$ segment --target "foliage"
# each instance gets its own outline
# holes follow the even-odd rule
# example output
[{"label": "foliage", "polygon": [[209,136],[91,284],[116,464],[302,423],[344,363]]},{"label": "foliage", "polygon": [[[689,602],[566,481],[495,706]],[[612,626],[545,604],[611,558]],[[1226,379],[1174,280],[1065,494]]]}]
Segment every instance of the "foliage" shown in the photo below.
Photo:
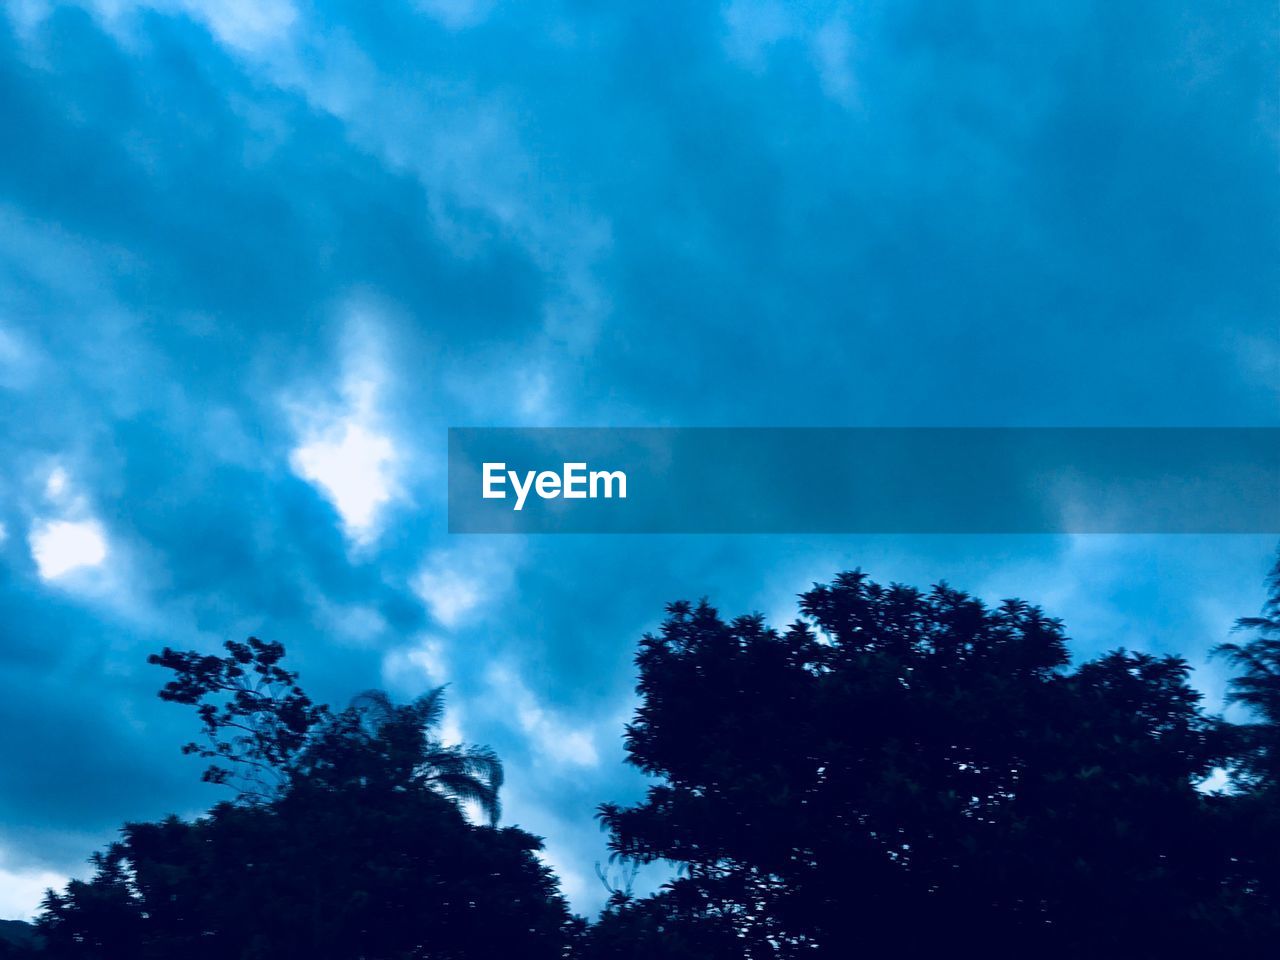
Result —
[{"label": "foliage", "polygon": [[250,637],[246,643],[227,641],[225,657],[165,649],[147,661],[171,670],[177,675],[160,690],[161,700],[195,706],[202,723],[205,742],[189,742],[184,751],[213,761],[203,775],[207,782],[231,785],[242,799],[270,800],[285,785],[314,729],[330,718],[327,707],[315,705],[297,685],[297,675],[280,667],[284,646]]},{"label": "foliage", "polygon": [[52,957],[146,960],[304,957],[336,960],[410,958],[560,957],[572,923],[551,875],[534,856],[541,843],[524,831],[471,826],[449,801],[429,791],[347,783],[337,788],[301,781],[275,803],[247,806],[224,803],[196,822],[168,821],[126,825],[121,841],[95,859],[95,877],[48,896],[39,927]]},{"label": "foliage", "polygon": [[1251,633],[1251,639],[1243,643],[1223,643],[1216,651],[1244,672],[1231,680],[1229,700],[1247,708],[1250,717],[1240,728],[1243,745],[1240,774],[1257,792],[1275,795],[1280,789],[1280,560],[1269,577],[1270,594],[1262,615],[1238,619],[1237,629]]},{"label": "foliage", "polygon": [[1010,600],[993,609],[943,585],[926,594],[903,586],[882,587],[855,571],[802,595],[800,621],[777,633],[755,615],[726,622],[708,604],[673,603],[660,633],[644,637],[638,654],[640,705],[626,735],[630,762],[657,779],[641,804],[600,808],[616,856],[642,861],[669,860],[684,872],[655,900],[617,904],[599,927],[662,930],[647,944],[648,956],[668,956],[672,930],[711,923],[735,931],[737,956],[766,957],[920,954],[970,940],[987,953],[1016,956],[1183,955],[1280,933],[1269,896],[1241,866],[1241,838],[1232,821],[1233,799],[1196,789],[1214,767],[1228,762],[1235,742],[1229,726],[1204,714],[1182,659],[1118,651],[1070,670],[1062,625],[1025,603]]},{"label": "foliage", "polygon": [[1270,912],[1271,930],[1280,929],[1280,560],[1269,577],[1269,598],[1261,616],[1239,619],[1237,629],[1250,635],[1243,643],[1225,643],[1217,651],[1242,671],[1230,680],[1228,699],[1244,709],[1244,721],[1232,727],[1236,742],[1233,773],[1233,794],[1226,819],[1230,830],[1229,845],[1235,851],[1238,883],[1252,893],[1247,902],[1259,913],[1263,903]]},{"label": "foliage", "polygon": [[[1277,565],[1264,615],[1239,621],[1248,638],[1220,647],[1239,672],[1229,683],[1243,720],[1235,724],[1206,714],[1182,658],[1119,650],[1072,668],[1062,624],[1019,600],[992,607],[944,585],[926,593],[848,572],[801,595],[799,620],[779,632],[754,615],[726,621],[708,604],[672,603],[660,632],[643,638],[638,655],[640,706],[625,732],[629,761],[654,779],[643,801],[600,809],[614,855],[630,866],[660,860],[678,866],[678,878],[647,898],[623,886],[590,928],[573,918],[538,853],[541,841],[516,828],[495,829],[503,768],[490,750],[441,744],[442,689],[403,705],[370,690],[339,712],[312,702],[282,664],[284,648],[252,639],[217,657],[167,650],[151,660],[175,672],[161,697],[198,708],[205,740],[187,749],[212,761],[205,779],[237,788],[237,797],[196,820],[133,824],[92,862],[94,874],[46,897],[36,950],[26,927],[0,939],[0,955],[61,960],[305,957],[320,960],[460,960],[483,957],[578,957],[586,960],[750,960],[977,952],[998,957],[1159,956],[1264,954],[1280,935],[1280,577]],[[490,827],[469,823],[462,802],[488,812]],[[1204,778],[1227,769],[1227,788],[1208,792]]]},{"label": "foliage", "polygon": [[500,816],[499,791],[503,781],[502,765],[491,749],[443,744],[431,734],[443,718],[444,688],[436,688],[406,706],[393,703],[383,691],[371,690],[357,696],[340,714],[314,702],[297,686],[297,675],[282,668],[283,646],[250,637],[246,643],[226,642],[224,657],[166,649],[148,661],[174,671],[175,677],[161,689],[162,700],[197,706],[205,741],[186,744],[183,752],[214,760],[204,773],[204,780],[233,787],[241,803],[271,801],[300,775],[318,781],[357,775],[377,777],[423,785],[459,800],[475,802],[495,824]]},{"label": "foliage", "polygon": [[48,960],[121,960],[308,957],[318,960],[456,960],[502,956],[560,958],[578,930],[553,877],[536,856],[542,841],[519,829],[472,825],[459,808],[459,801],[473,801],[496,822],[503,769],[489,749],[445,746],[434,735],[443,711],[443,690],[435,690],[409,704],[396,704],[378,690],[362,694],[340,713],[312,703],[280,665],[283,648],[251,639],[247,644],[228,644],[225,659],[167,650],[153,660],[178,674],[161,692],[165,699],[197,706],[217,771],[205,779],[244,786],[236,802],[221,803],[202,819],[126,824],[120,840],[92,859],[93,877],[47,895],[38,926]]}]

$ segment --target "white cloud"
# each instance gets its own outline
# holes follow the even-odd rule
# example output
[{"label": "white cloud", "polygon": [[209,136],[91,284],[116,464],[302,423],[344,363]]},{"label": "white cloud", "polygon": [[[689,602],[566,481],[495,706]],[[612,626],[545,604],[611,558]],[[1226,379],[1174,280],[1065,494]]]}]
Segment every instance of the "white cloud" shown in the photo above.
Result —
[{"label": "white cloud", "polygon": [[298,427],[299,442],[288,458],[295,473],[318,488],[339,511],[347,536],[357,544],[366,545],[377,538],[380,510],[397,496],[397,474],[402,458],[390,436],[379,427],[378,399],[388,375],[379,358],[373,331],[360,315],[350,323],[342,348],[347,358],[339,402],[326,404],[313,398],[286,401]]},{"label": "white cloud", "polygon": [[458,571],[433,567],[422,571],[413,583],[414,590],[422,597],[434,619],[446,627],[453,628],[471,611],[477,607],[483,598],[483,584],[479,578]]},{"label": "white cloud", "polygon": [[[410,697],[418,696],[448,682],[451,678],[445,638],[430,634],[422,634],[415,638],[413,643],[390,651],[384,656],[382,664],[382,681],[384,686],[394,692]],[[467,741],[463,731],[462,710],[446,695],[445,708],[437,734],[445,746],[459,745]]]},{"label": "white cloud", "polygon": [[604,871],[608,880],[617,887],[631,887],[636,895],[643,896],[657,891],[663,884],[675,879],[675,868],[661,862],[642,867],[634,877],[630,877],[628,867],[608,862],[609,853],[604,833],[594,831],[582,832],[581,819],[591,817],[591,801],[565,803],[553,801],[527,790],[527,785],[538,780],[538,770],[509,765],[508,783],[504,789],[504,821],[521,826],[544,839],[544,849],[536,855],[559,879],[561,888],[576,913],[594,916],[604,905],[610,892],[591,867],[597,863]]},{"label": "white cloud", "polygon": [[99,566],[107,557],[107,541],[101,526],[96,520],[72,521],[68,520],[40,521],[29,534],[29,544],[41,578],[47,581],[61,577],[78,568]]},{"label": "white cloud", "polygon": [[0,388],[13,389],[21,389],[31,384],[34,379],[36,356],[32,349],[17,331],[0,326]]},{"label": "white cloud", "polygon": [[410,585],[426,605],[433,618],[445,628],[452,629],[471,619],[484,604],[492,602],[511,585],[514,558],[509,550],[514,544],[506,544],[506,551],[494,546],[474,542],[461,547],[437,550],[431,553]]},{"label": "white cloud", "polygon": [[55,500],[60,499],[66,491],[69,482],[67,473],[63,467],[57,465],[51,471],[46,481],[45,494],[48,499]]},{"label": "white cloud", "polygon": [[[382,684],[391,691],[410,697],[418,696],[447,682],[450,676],[444,639],[431,635],[422,635],[413,644],[390,651],[382,659]],[[446,695],[444,712],[436,734],[445,746],[459,745],[467,741],[463,729],[462,710]],[[475,822],[482,822],[485,818],[480,816]]]},{"label": "white cloud", "polygon": [[29,921],[38,910],[46,890],[50,888],[62,888],[68,880],[67,876],[43,869],[15,870],[0,866],[0,918]]},{"label": "white cloud", "polygon": [[535,851],[535,856],[556,875],[560,884],[561,891],[570,902],[575,905],[583,903],[594,891],[584,874],[566,864],[554,855],[548,848]]},{"label": "white cloud", "polygon": [[815,32],[812,39],[812,49],[822,87],[827,96],[845,106],[852,106],[857,100],[857,85],[851,62],[854,45],[854,39],[848,23],[839,16],[830,20]]},{"label": "white cloud", "polygon": [[[79,5],[91,11],[104,26],[118,37],[124,36],[138,11],[153,11],[172,16],[186,16],[207,28],[217,41],[237,52],[261,54],[290,37],[299,18],[293,0],[80,0]],[[23,36],[27,35],[50,15],[55,5],[51,0],[15,0],[6,5],[8,14]]]},{"label": "white cloud", "polygon": [[[825,96],[848,108],[857,103],[857,85],[852,63],[856,40],[849,22],[847,5],[839,4],[800,8],[772,0],[734,0],[723,7],[722,18],[725,26],[724,45],[727,56],[734,62],[756,74],[766,73],[773,49],[781,44],[794,43],[805,47]],[[820,20],[824,13],[822,6],[827,6],[828,17]]]},{"label": "white cloud", "polygon": [[447,702],[445,709],[438,731],[439,738],[445,746],[455,746],[463,744],[466,740],[463,730],[461,709]]},{"label": "white cloud", "polygon": [[384,656],[382,666],[383,682],[389,687],[415,694],[447,682],[449,675],[443,639],[430,635],[422,635],[411,645],[392,650]]},{"label": "white cloud", "polygon": [[489,681],[538,754],[558,765],[594,767],[599,765],[600,760],[593,731],[587,728],[573,726],[549,708],[544,707],[510,667],[496,663],[489,670]]},{"label": "white cloud", "polygon": [[727,51],[732,59],[759,71],[765,66],[766,55],[770,47],[794,35],[799,28],[786,5],[775,0],[734,0],[723,8],[722,16],[727,30],[725,41]]},{"label": "white cloud", "polygon": [[108,531],[90,497],[73,472],[59,462],[47,464],[31,478],[30,502],[45,501],[26,515],[25,542],[40,579],[105,611],[148,629],[172,629],[173,620],[152,606],[150,590],[165,583],[170,571],[161,556],[144,541],[132,536],[127,526]]},{"label": "white cloud", "polygon": [[[261,53],[289,36],[298,18],[296,9],[291,0],[87,0],[84,4],[109,28],[117,33],[127,26],[130,17],[140,11],[150,10],[169,15],[184,15],[206,27],[216,40],[231,49],[245,53]],[[51,5],[27,2],[23,20],[28,22],[38,15],[32,12],[40,9],[39,18],[46,16]]]},{"label": "white cloud", "polygon": [[396,459],[395,449],[389,437],[372,431],[349,416],[322,434],[297,447],[289,459],[295,472],[320,488],[337,508],[350,534],[358,541],[371,540],[378,510],[391,499],[390,469]]},{"label": "white cloud", "polygon": [[418,7],[451,31],[478,25],[487,17],[493,5],[491,0],[419,0]]},{"label": "white cloud", "polygon": [[527,422],[544,424],[550,419],[549,414],[551,407],[551,383],[544,370],[526,371],[521,372],[517,377],[516,408],[520,417]]},{"label": "white cloud", "polygon": [[206,24],[217,39],[229,47],[240,50],[258,51],[287,37],[297,19],[297,12],[290,0],[180,0],[178,6],[193,18]]},{"label": "white cloud", "polygon": [[376,607],[363,604],[336,604],[321,595],[313,601],[315,608],[314,621],[318,627],[343,642],[359,646],[368,646],[373,644],[389,629],[386,620]]}]

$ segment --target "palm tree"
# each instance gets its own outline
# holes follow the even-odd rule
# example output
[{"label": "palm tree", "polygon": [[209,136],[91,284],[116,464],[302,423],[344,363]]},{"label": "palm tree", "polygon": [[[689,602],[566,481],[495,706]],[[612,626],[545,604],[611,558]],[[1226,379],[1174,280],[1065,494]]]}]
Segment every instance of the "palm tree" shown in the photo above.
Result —
[{"label": "palm tree", "polygon": [[443,744],[437,733],[444,711],[444,686],[435,688],[407,704],[397,704],[382,690],[369,690],[354,698],[347,709],[337,713],[310,700],[297,684],[298,675],[283,668],[284,646],[250,637],[245,643],[225,642],[226,656],[165,650],[148,661],[175,672],[159,695],[166,701],[195,706],[202,725],[203,741],[189,743],[183,751],[212,761],[203,779],[235,789],[238,803],[250,805],[272,803],[305,781],[321,788],[353,783],[380,783],[396,791],[415,784],[453,800],[478,805],[493,826],[500,817],[499,791],[503,782],[503,767],[493,751],[484,747]]},{"label": "palm tree", "polygon": [[1269,577],[1270,594],[1261,616],[1240,618],[1235,629],[1254,632],[1254,638],[1244,643],[1223,643],[1213,651],[1244,670],[1242,674],[1231,679],[1228,700],[1248,707],[1256,720],[1242,725],[1245,738],[1244,774],[1253,785],[1262,789],[1280,789],[1280,559]]},{"label": "palm tree", "polygon": [[456,801],[477,804],[492,826],[497,824],[501,813],[499,793],[504,778],[502,764],[494,752],[485,746],[444,744],[435,733],[443,718],[445,686],[438,686],[407,704],[397,704],[383,691],[374,689],[363,692],[351,700],[351,709],[357,715],[362,733],[397,755],[409,768],[408,779]]}]

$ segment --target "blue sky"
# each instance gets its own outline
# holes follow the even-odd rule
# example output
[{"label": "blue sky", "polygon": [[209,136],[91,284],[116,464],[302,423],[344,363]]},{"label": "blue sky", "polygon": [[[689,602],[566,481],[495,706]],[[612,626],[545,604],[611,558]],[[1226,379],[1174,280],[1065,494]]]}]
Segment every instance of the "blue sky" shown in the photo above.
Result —
[{"label": "blue sky", "polygon": [[[1280,425],[1280,212],[1277,12],[1274,2],[1198,3],[492,3],[481,0],[313,4],[288,0],[12,0],[0,23],[0,731],[0,916],[24,916],[124,820],[199,811],[219,796],[177,752],[194,731],[190,713],[155,700],[162,678],[144,657],[164,645],[209,649],[252,633],[285,643],[309,690],[336,703],[373,684],[405,697],[451,682],[448,735],[493,745],[508,762],[507,818],[541,835],[576,907],[591,913],[605,897],[592,866],[605,854],[594,805],[635,796],[644,784],[621,764],[635,643],[671,599],[708,595],[724,610],[790,618],[795,593],[847,566],[923,585],[943,578],[991,599],[1018,594],[1065,618],[1081,657],[1118,645],[1183,653],[1199,666],[1236,616],[1256,612],[1275,543],[1268,537],[450,537],[444,532],[445,428],[456,425]],[[1213,703],[1222,695],[1220,663],[1196,674]]]}]

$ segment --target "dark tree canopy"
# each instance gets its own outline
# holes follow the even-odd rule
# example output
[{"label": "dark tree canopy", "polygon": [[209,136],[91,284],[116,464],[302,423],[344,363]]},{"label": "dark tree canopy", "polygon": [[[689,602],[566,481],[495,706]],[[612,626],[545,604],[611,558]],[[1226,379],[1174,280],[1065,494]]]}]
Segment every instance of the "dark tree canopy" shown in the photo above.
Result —
[{"label": "dark tree canopy", "polygon": [[174,671],[175,677],[160,690],[161,700],[196,706],[205,739],[186,744],[184,752],[212,760],[204,775],[205,781],[235,788],[239,801],[248,803],[273,800],[301,777],[319,782],[358,778],[377,778],[429,787],[445,795],[477,803],[495,824],[499,817],[503,770],[498,759],[489,748],[443,745],[433,734],[443,716],[444,688],[436,688],[406,706],[393,703],[383,691],[371,690],[356,696],[346,710],[336,714],[327,706],[314,704],[297,684],[297,675],[282,668],[283,646],[251,637],[246,643],[226,642],[226,657],[165,650],[148,661]]},{"label": "dark tree canopy", "polygon": [[[88,960],[313,958],[317,960],[450,960],[575,957],[585,960],[739,960],[976,954],[1014,958],[1269,956],[1280,939],[1280,564],[1263,615],[1239,621],[1240,637],[1219,651],[1238,671],[1229,684],[1235,723],[1205,713],[1184,660],[1119,650],[1072,667],[1062,623],[1017,600],[993,608],[943,585],[927,593],[846,573],[801,595],[799,620],[780,633],[753,615],[726,622],[709,604],[672,603],[660,632],[643,638],[638,655],[640,706],[625,735],[630,761],[654,779],[642,802],[600,808],[614,854],[630,865],[660,860],[678,865],[679,877],[650,897],[619,893],[589,929],[571,915],[532,835],[469,822],[459,804],[473,802],[496,823],[503,768],[487,748],[444,746],[437,737],[443,690],[401,705],[372,690],[339,711],[312,702],[282,665],[283,647],[251,639],[219,657],[165,650],[151,661],[175,672],[161,697],[196,707],[205,738],[187,748],[212,762],[205,779],[235,788],[236,796],[197,820],[126,824],[120,840],[92,859],[93,876],[47,896],[34,945],[30,927],[0,928],[0,957]],[[1205,777],[1225,769],[1227,788],[1209,792]]]},{"label": "dark tree canopy", "polygon": [[656,899],[618,898],[590,935],[598,957],[919,955],[964,947],[1002,956],[1215,956],[1228,946],[1259,945],[1280,933],[1273,872],[1280,848],[1244,851],[1237,794],[1212,796],[1197,787],[1217,765],[1233,765],[1238,739],[1228,725],[1204,714],[1182,659],[1118,651],[1070,670],[1062,624],[1017,600],[992,608],[943,585],[926,594],[903,586],[882,587],[855,571],[802,595],[800,621],[777,633],[755,615],[725,622],[708,604],[673,603],[660,633],[644,637],[638,654],[640,706],[626,733],[630,761],[657,779],[643,802],[627,807],[605,804],[600,812],[616,855],[641,861],[672,860],[684,873]]},{"label": "dark tree canopy", "polygon": [[193,823],[177,819],[125,825],[121,840],[93,858],[93,878],[48,894],[38,926],[49,960],[251,960],[298,957],[319,960],[465,960],[496,957],[559,958],[577,929],[553,877],[536,856],[542,842],[520,829],[473,826],[459,809],[458,800],[474,800],[496,818],[501,766],[491,751],[442,745],[434,735],[443,700],[439,689],[408,705],[396,705],[378,691],[363,694],[341,713],[313,705],[279,665],[283,649],[254,640],[229,646],[226,658],[167,652],[152,660],[178,672],[161,694],[166,699],[198,706],[209,746],[196,750],[216,760],[212,782],[243,785],[236,801],[222,803]]},{"label": "dark tree canopy", "polygon": [[572,923],[552,876],[533,855],[541,842],[521,830],[474,827],[465,821],[453,803],[428,791],[344,785],[335,789],[303,783],[271,805],[238,806],[224,803],[193,824],[176,819],[125,826],[122,839],[95,860],[96,875],[86,883],[73,882],[63,894],[49,894],[39,928],[53,957],[125,960],[324,958],[331,960],[429,958],[560,957]]},{"label": "dark tree canopy", "polygon": [[1236,739],[1235,772],[1236,796],[1232,797],[1230,824],[1232,834],[1228,842],[1237,853],[1239,877],[1269,903],[1274,930],[1280,923],[1275,918],[1280,912],[1280,561],[1271,573],[1269,598],[1262,616],[1243,618],[1236,623],[1244,642],[1223,644],[1218,651],[1242,671],[1230,681],[1229,699],[1245,709],[1245,720],[1231,729]]},{"label": "dark tree canopy", "polygon": [[183,751],[212,761],[203,774],[207,782],[232,786],[241,799],[270,799],[285,785],[298,764],[314,730],[330,719],[328,707],[314,704],[297,684],[297,674],[281,667],[285,647],[251,637],[244,643],[229,641],[225,644],[227,656],[205,655],[194,651],[180,652],[166,647],[161,654],[149,656],[148,662],[172,670],[176,675],[159,691],[161,700],[196,706],[205,739],[188,743]]},{"label": "dark tree canopy", "polygon": [[1242,742],[1240,776],[1259,795],[1266,795],[1275,800],[1280,790],[1280,560],[1271,573],[1269,598],[1261,616],[1240,618],[1236,628],[1249,638],[1243,643],[1226,643],[1219,646],[1217,651],[1244,672],[1232,679],[1229,698],[1248,709],[1251,718],[1238,728]]}]

